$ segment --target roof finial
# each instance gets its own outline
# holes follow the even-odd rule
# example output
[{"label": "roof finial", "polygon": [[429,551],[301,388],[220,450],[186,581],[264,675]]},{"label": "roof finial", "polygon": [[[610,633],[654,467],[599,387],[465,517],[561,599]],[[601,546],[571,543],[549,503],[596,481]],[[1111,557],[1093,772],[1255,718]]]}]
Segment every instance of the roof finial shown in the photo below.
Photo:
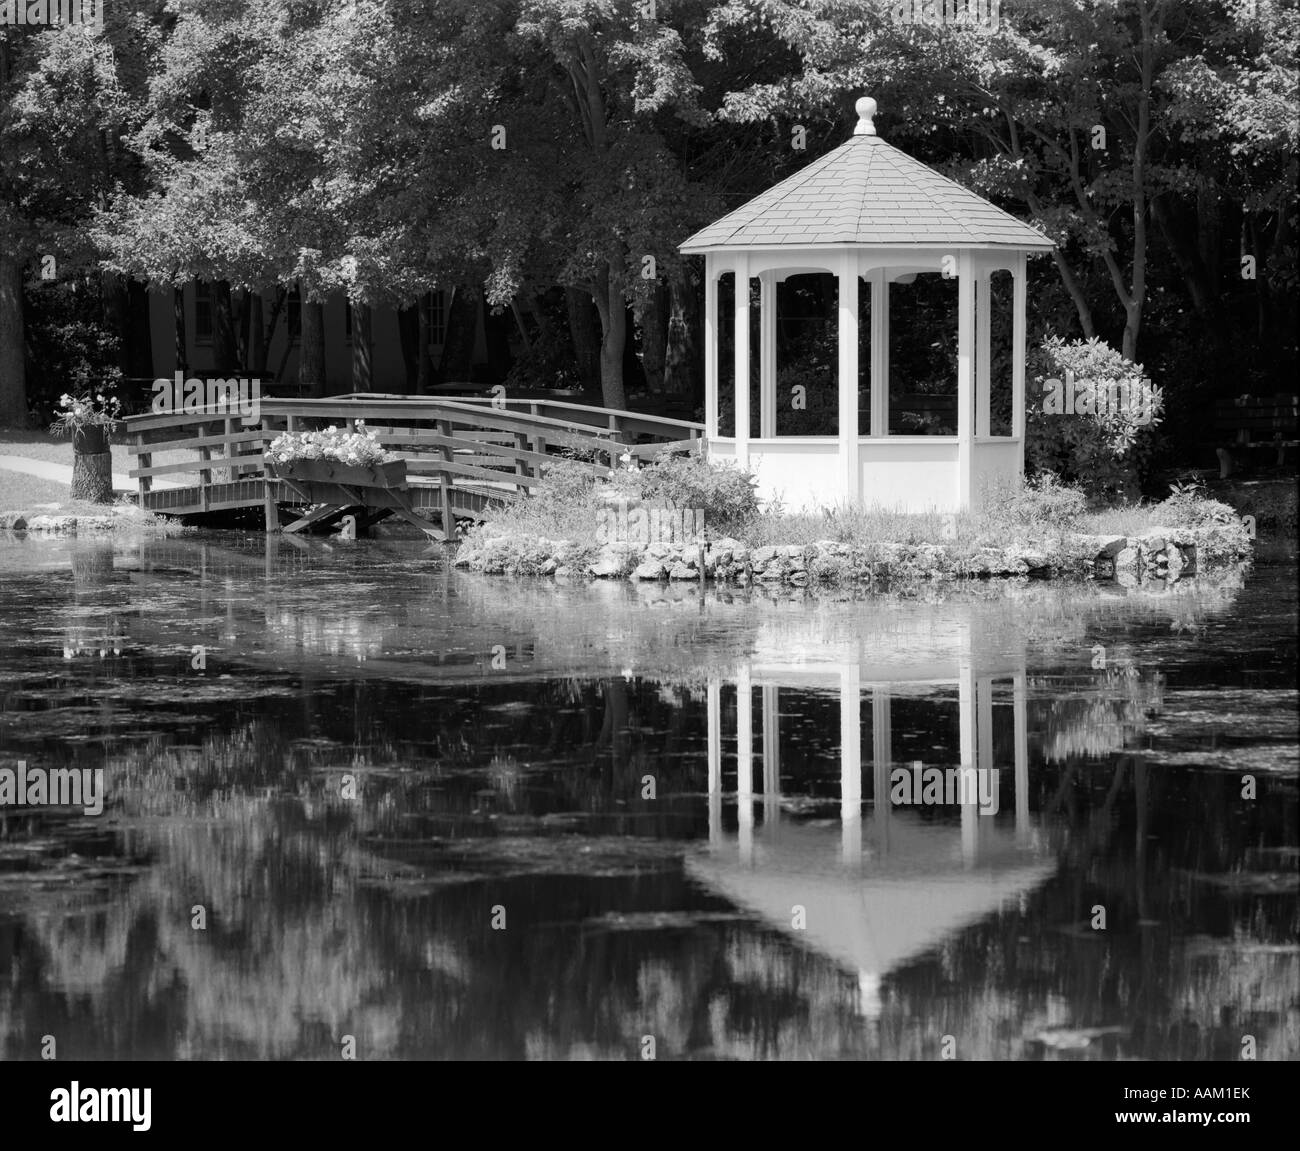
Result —
[{"label": "roof finial", "polygon": [[877,100],[868,96],[863,96],[856,101],[855,108],[859,118],[858,122],[854,129],[854,135],[862,135],[873,136],[877,135],[873,120],[877,107]]}]

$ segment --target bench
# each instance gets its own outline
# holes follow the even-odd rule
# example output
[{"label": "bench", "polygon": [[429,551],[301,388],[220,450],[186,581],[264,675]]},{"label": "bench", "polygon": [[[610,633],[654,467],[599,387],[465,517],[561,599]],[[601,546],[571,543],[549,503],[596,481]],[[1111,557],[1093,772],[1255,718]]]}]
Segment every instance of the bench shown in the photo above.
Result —
[{"label": "bench", "polygon": [[1285,468],[1285,449],[1300,446],[1297,428],[1298,399],[1296,395],[1276,394],[1272,396],[1242,396],[1216,402],[1214,425],[1216,449],[1220,464],[1220,479],[1231,475],[1243,455],[1254,449],[1267,448],[1277,450],[1276,467]]}]

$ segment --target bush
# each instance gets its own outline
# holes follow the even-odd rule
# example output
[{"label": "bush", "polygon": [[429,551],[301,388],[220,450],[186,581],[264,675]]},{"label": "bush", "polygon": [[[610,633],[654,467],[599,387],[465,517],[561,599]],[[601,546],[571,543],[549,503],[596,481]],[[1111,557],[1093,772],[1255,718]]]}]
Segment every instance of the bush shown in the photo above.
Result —
[{"label": "bush", "polygon": [[757,515],[759,506],[754,475],[729,462],[713,463],[700,456],[677,456],[661,455],[638,472],[641,496],[646,499],[667,499],[676,507],[703,510],[706,524],[716,532]]},{"label": "bush", "polygon": [[[1026,461],[1033,472],[1053,472],[1082,486],[1090,496],[1136,498],[1154,446],[1153,428],[1159,423],[1164,397],[1144,376],[1142,365],[1131,362],[1097,338],[1067,342],[1056,336],[1048,338],[1034,356],[1026,422]],[[1043,410],[1051,392],[1073,394],[1075,385],[1084,385],[1081,397],[1093,408],[1091,414],[1061,414]],[[1115,406],[1104,403],[1110,387],[1123,383],[1128,384],[1130,404]],[[1058,386],[1049,391],[1049,380]]]},{"label": "bush", "polygon": [[1087,511],[1087,496],[1079,488],[1062,483],[1054,473],[1046,472],[1013,487],[994,487],[987,493],[983,517],[992,529],[1054,529],[1073,530]]},{"label": "bush", "polygon": [[1152,508],[1152,515],[1159,524],[1174,527],[1208,527],[1240,523],[1242,517],[1228,504],[1207,497],[1204,489],[1199,483],[1171,484],[1171,495]]}]

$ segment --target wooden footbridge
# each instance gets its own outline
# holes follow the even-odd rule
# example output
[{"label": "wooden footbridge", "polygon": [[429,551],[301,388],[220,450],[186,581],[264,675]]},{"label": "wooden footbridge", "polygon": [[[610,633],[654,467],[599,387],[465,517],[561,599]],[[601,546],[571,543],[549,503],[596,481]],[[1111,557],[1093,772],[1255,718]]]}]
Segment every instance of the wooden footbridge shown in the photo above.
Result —
[{"label": "wooden footbridge", "polygon": [[[595,474],[604,474],[625,452],[643,461],[665,451],[692,451],[701,445],[704,425],[652,415],[542,399],[438,399],[365,393],[319,399],[261,398],[259,425],[246,428],[238,413],[205,409],[136,415],[125,420],[140,507],[163,515],[186,516],[248,508],[262,508],[267,530],[293,532],[335,520],[351,510],[365,526],[389,515],[399,515],[436,538],[454,539],[456,518],[481,519],[490,508],[526,495],[539,484],[543,467],[561,455],[574,457]],[[278,434],[349,425],[360,419],[405,466],[406,479],[399,488],[303,485],[267,474],[263,452]]]}]

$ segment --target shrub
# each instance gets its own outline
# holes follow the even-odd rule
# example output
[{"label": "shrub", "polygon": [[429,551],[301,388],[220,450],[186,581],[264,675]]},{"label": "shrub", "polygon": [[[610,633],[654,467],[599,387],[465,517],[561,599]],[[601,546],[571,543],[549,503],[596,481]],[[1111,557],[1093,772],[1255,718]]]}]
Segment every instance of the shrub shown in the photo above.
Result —
[{"label": "shrub", "polygon": [[[1034,356],[1026,419],[1026,459],[1032,471],[1053,472],[1080,485],[1092,496],[1136,498],[1154,446],[1153,429],[1158,423],[1163,404],[1162,392],[1145,378],[1142,365],[1131,362],[1097,338],[1069,342],[1055,336],[1048,338]],[[1050,395],[1049,381],[1056,385],[1051,391],[1073,393],[1081,387],[1080,398],[1092,408],[1091,414],[1061,414],[1043,410]],[[1126,384],[1130,403],[1118,405],[1105,402],[1114,385]]]},{"label": "shrub", "polygon": [[753,474],[729,462],[713,463],[700,456],[677,456],[661,455],[638,472],[642,498],[670,500],[676,507],[703,510],[706,524],[718,531],[757,514],[759,504]]},{"label": "shrub", "polygon": [[1207,497],[1204,488],[1197,482],[1183,484],[1174,484],[1170,486],[1171,495],[1153,507],[1152,514],[1159,524],[1174,527],[1206,527],[1240,523],[1242,517],[1228,504]]},{"label": "shrub", "polygon": [[1087,496],[1079,488],[1061,483],[1055,473],[1045,472],[1015,486],[994,486],[987,492],[983,517],[990,527],[996,529],[1074,529],[1087,510]]}]

